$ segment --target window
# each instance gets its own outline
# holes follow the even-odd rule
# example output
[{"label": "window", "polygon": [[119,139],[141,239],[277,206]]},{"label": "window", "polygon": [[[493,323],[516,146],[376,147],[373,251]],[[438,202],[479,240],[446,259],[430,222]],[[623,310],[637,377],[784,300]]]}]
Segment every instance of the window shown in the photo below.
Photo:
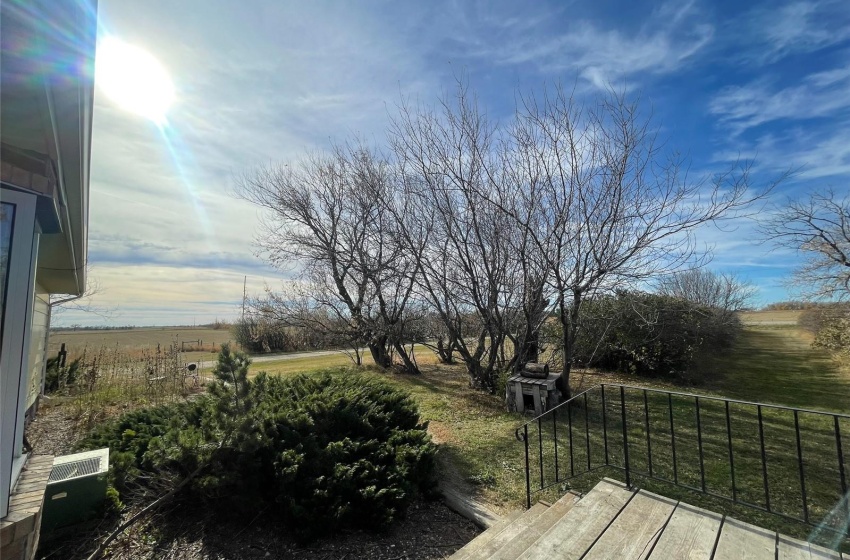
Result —
[{"label": "window", "polygon": [[0,192],[0,260],[2,264],[0,271],[2,298],[2,322],[0,348],[0,517],[5,516],[8,510],[9,495],[25,459],[22,450],[27,378],[35,269],[38,240],[35,223],[35,196],[3,188]]}]

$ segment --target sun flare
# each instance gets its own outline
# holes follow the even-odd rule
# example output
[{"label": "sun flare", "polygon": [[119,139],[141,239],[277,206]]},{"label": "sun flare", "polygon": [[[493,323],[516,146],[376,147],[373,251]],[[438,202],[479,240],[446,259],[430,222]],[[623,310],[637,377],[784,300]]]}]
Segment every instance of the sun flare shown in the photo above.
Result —
[{"label": "sun flare", "polygon": [[98,46],[96,68],[96,83],[109,98],[124,109],[147,118],[161,125],[165,123],[167,113],[174,100],[174,87],[166,70],[159,61],[146,51],[138,47],[131,45],[113,37],[105,37]]}]

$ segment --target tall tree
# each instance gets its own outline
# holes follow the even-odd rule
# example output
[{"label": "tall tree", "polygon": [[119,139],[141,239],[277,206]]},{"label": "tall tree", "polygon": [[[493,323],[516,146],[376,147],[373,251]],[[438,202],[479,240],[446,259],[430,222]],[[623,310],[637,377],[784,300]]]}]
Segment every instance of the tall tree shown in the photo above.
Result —
[{"label": "tall tree", "polygon": [[748,165],[736,166],[716,176],[692,177],[683,159],[664,150],[650,119],[641,115],[640,104],[614,92],[583,106],[561,87],[538,98],[522,98],[505,150],[516,187],[512,195],[521,202],[505,209],[521,224],[547,265],[547,282],[552,291],[562,333],[563,371],[559,385],[563,395],[569,396],[569,380],[576,339],[581,323],[581,306],[586,299],[619,287],[637,284],[657,274],[674,270],[701,257],[693,238],[696,228],[737,215],[772,187],[752,192]]},{"label": "tall tree", "polygon": [[[239,195],[266,210],[257,240],[261,253],[272,265],[281,268],[301,267],[300,281],[307,298],[330,313],[334,319],[345,321],[355,343],[367,346],[376,365],[389,368],[393,362],[393,354],[398,355],[407,371],[419,372],[404,346],[402,327],[413,290],[415,263],[391,238],[386,230],[390,223],[383,200],[392,196],[393,180],[392,167],[377,154],[361,145],[336,146],[332,156],[309,156],[292,165],[267,166],[240,178],[236,189]],[[283,303],[287,298],[267,298],[267,303]],[[288,311],[285,304],[276,309],[282,313]],[[301,312],[303,306],[294,304],[290,307]]]},{"label": "tall tree", "polygon": [[459,357],[466,366],[472,386],[492,391],[501,365],[500,353],[522,291],[517,285],[518,258],[509,248],[516,231],[515,222],[479,194],[483,191],[499,191],[502,187],[495,159],[490,154],[496,129],[461,84],[455,98],[445,99],[437,110],[404,105],[391,126],[391,142],[405,182],[405,201],[412,211],[397,221],[399,236],[410,254],[417,255],[417,290],[440,318]]},{"label": "tall tree", "polygon": [[731,319],[734,313],[745,308],[755,295],[756,289],[753,285],[740,279],[733,274],[727,273],[719,273],[703,268],[677,271],[672,274],[661,277],[657,283],[657,291],[663,295],[683,299],[715,311],[720,319]]},{"label": "tall tree", "polygon": [[796,270],[791,283],[807,297],[813,299],[850,299],[850,195],[842,197],[831,190],[813,192],[799,200],[789,200],[760,224],[765,236],[779,246],[795,250],[805,258],[805,263]]}]

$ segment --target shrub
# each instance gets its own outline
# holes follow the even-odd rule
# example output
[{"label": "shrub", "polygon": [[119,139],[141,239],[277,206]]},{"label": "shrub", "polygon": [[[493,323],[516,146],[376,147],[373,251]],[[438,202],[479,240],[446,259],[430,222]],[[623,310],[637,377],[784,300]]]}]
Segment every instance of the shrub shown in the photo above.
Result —
[{"label": "shrub", "polygon": [[714,351],[731,346],[741,328],[739,320],[733,315],[679,298],[648,293],[620,291],[616,295],[602,297],[586,302],[582,310],[582,325],[574,356],[578,364],[598,367],[643,376],[656,376],[669,377],[685,375],[700,352]]},{"label": "shrub", "polygon": [[381,381],[356,375],[273,377],[260,373],[255,380],[247,380],[247,359],[224,346],[216,372],[220,380],[211,387],[208,396],[189,403],[134,412],[92,432],[83,444],[88,447],[110,446],[117,487],[125,489],[144,482],[146,474],[163,470],[183,476],[198,473],[188,488],[196,497],[222,510],[237,511],[243,507],[255,510],[261,503],[290,523],[295,533],[308,539],[343,527],[379,529],[401,516],[416,495],[434,488],[434,448],[411,397]]},{"label": "shrub", "polygon": [[798,325],[814,334],[813,346],[828,350],[841,359],[847,359],[850,355],[850,303],[829,303],[805,310],[798,319]]},{"label": "shrub", "polygon": [[204,405],[202,401],[191,403],[173,404],[141,409],[125,413],[116,419],[105,423],[95,428],[75,446],[80,450],[87,450],[108,447],[110,451],[110,470],[112,477],[111,484],[122,494],[141,484],[137,479],[142,473],[155,471],[159,465],[149,456],[148,451],[153,440],[166,436],[175,425],[185,425],[191,422],[197,423]]},{"label": "shrub", "polygon": [[45,392],[49,393],[57,391],[62,388],[74,384],[81,366],[81,357],[76,358],[64,367],[60,366],[60,358],[58,357],[48,358],[46,365],[45,380]]}]

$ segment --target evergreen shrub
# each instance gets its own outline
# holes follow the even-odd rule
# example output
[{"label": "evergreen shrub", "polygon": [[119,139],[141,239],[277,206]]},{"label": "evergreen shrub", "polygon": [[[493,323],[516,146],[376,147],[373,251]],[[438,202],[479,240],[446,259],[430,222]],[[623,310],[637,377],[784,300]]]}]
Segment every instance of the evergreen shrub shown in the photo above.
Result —
[{"label": "evergreen shrub", "polygon": [[381,529],[401,516],[417,494],[430,494],[435,487],[434,462],[435,451],[412,397],[382,381],[356,374],[280,377],[260,373],[255,379],[247,379],[248,359],[224,346],[215,372],[218,379],[206,396],[188,403],[133,412],[97,429],[83,443],[86,448],[109,446],[117,489],[128,489],[162,470],[179,478],[195,474],[187,490],[204,502],[223,511],[264,508],[287,522],[297,536],[310,539],[343,527]]}]

